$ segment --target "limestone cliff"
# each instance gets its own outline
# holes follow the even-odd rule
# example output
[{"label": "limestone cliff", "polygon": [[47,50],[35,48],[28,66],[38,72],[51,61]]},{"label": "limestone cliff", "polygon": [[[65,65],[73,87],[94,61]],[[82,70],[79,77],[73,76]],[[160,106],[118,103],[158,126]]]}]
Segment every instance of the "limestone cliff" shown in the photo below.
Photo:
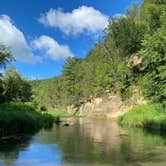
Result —
[{"label": "limestone cliff", "polygon": [[67,109],[69,113],[74,113],[77,111],[79,111],[81,116],[100,116],[100,117],[104,116],[110,118],[116,118],[121,115],[125,113],[131,109],[134,106],[138,104],[146,104],[146,101],[141,94],[141,92],[138,88],[134,87],[133,88],[133,93],[132,97],[128,100],[126,101],[122,101],[121,97],[115,94],[107,94],[106,96],[98,98],[95,98],[91,101],[84,103],[78,108],[74,107],[73,105],[68,107],[68,109]]}]

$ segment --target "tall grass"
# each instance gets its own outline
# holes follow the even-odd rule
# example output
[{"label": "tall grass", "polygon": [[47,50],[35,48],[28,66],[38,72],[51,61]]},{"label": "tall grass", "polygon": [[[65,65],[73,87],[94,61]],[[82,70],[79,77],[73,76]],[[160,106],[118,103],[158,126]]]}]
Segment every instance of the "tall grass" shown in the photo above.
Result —
[{"label": "tall grass", "polygon": [[51,115],[56,117],[59,116],[66,116],[70,114],[66,111],[64,110],[49,110],[47,111],[46,112]]},{"label": "tall grass", "polygon": [[38,112],[35,111],[35,108],[29,105],[21,103],[3,103],[5,104],[0,104],[0,137],[11,135],[20,134],[27,134],[36,132],[42,128],[51,127],[52,123],[53,125],[54,118],[50,115],[46,114],[42,114]]},{"label": "tall grass", "polygon": [[119,122],[122,126],[123,125],[131,127],[140,127],[148,129],[156,130],[161,131],[166,131],[166,111],[161,105],[157,104],[148,104],[146,105],[139,105],[135,107],[127,113],[119,118]]}]

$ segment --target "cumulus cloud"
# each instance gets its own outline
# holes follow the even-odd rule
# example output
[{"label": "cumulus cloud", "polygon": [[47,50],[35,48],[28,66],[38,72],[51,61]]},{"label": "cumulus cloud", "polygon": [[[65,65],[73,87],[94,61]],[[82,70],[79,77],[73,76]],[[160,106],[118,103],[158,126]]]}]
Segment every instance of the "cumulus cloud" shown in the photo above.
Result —
[{"label": "cumulus cloud", "polygon": [[41,60],[40,57],[36,56],[32,53],[32,50],[28,44],[25,38],[23,33],[13,24],[9,16],[5,15],[0,15],[0,43],[9,46],[11,49],[12,54],[14,55],[15,59],[25,63],[33,64]]},{"label": "cumulus cloud", "polygon": [[41,15],[38,21],[46,26],[47,26],[60,29],[61,31],[67,35],[85,33],[95,34],[96,33],[103,30],[108,24],[108,16],[107,16],[103,14],[99,11],[93,8],[93,7],[82,6],[77,9],[75,9],[70,13],[66,13],[61,9],[51,9],[46,13]]},{"label": "cumulus cloud", "polygon": [[68,57],[72,57],[74,56],[70,50],[68,46],[64,45],[60,45],[57,41],[50,37],[45,35],[41,36],[32,42],[32,44],[34,48],[35,49],[40,51],[44,53],[43,54],[53,60],[55,60],[64,59]]}]

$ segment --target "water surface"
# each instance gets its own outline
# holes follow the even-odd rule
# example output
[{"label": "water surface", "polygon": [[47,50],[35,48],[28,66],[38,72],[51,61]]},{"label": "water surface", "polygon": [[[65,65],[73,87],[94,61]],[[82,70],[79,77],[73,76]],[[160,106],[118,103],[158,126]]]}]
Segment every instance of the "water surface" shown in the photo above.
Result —
[{"label": "water surface", "polygon": [[50,130],[42,130],[37,134],[31,137],[27,137],[16,140],[10,140],[10,142],[0,142],[0,166],[166,166],[166,137],[152,134],[148,134],[141,130],[135,129],[123,129],[118,126],[117,123],[112,121],[103,119],[100,120],[83,118],[66,118],[64,123],[68,122],[71,126],[64,126],[63,123],[59,126],[55,126]]}]

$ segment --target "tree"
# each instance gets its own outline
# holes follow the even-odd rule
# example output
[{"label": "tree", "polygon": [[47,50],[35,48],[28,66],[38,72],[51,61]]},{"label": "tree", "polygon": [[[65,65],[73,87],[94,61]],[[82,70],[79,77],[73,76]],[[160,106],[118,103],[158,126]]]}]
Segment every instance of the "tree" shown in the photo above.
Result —
[{"label": "tree", "polygon": [[[8,47],[4,46],[5,45],[0,45],[0,68],[6,67],[7,64],[13,60],[12,55]],[[2,79],[3,76],[1,72],[0,75],[0,103],[5,101],[5,98],[3,94],[4,91]]]},{"label": "tree", "polygon": [[123,17],[116,19],[111,19],[110,22],[109,27],[108,25],[107,32],[105,42],[108,43],[109,48],[110,46],[111,54],[116,56],[117,59],[119,57],[117,56],[124,57],[129,56],[134,53],[135,53],[140,50],[141,46],[141,42],[144,36],[145,28],[142,24],[139,24],[135,23],[134,18],[130,16],[125,16],[127,17]]},{"label": "tree", "polygon": [[64,90],[66,100],[65,101],[67,105],[70,104],[75,103],[76,100],[74,99],[78,97],[77,95],[76,88],[78,81],[77,76],[78,70],[77,72],[78,63],[79,65],[81,60],[75,57],[70,57],[66,60],[62,73],[62,77],[65,89]]},{"label": "tree", "polygon": [[13,60],[13,57],[8,47],[4,46],[5,45],[0,45],[0,68],[5,67],[7,67],[5,66]]},{"label": "tree", "polygon": [[145,95],[154,101],[163,103],[166,105],[166,56],[166,44],[165,46],[166,40],[166,11],[163,11],[163,13],[160,20],[162,24],[161,28],[157,28],[159,29],[151,36],[152,35],[147,35],[144,40],[142,46],[142,48],[140,54],[142,55],[143,59],[142,68],[143,76],[140,82],[143,87]]},{"label": "tree", "polygon": [[4,95],[9,101],[12,100],[19,100],[24,102],[29,101],[30,101],[32,93],[31,89],[31,85],[29,83],[26,79],[22,78],[13,66],[12,66],[5,72],[3,81],[4,89]]},{"label": "tree", "polygon": [[3,103],[5,100],[5,96],[3,94],[4,91],[3,84],[2,80],[0,78],[0,103]]}]

